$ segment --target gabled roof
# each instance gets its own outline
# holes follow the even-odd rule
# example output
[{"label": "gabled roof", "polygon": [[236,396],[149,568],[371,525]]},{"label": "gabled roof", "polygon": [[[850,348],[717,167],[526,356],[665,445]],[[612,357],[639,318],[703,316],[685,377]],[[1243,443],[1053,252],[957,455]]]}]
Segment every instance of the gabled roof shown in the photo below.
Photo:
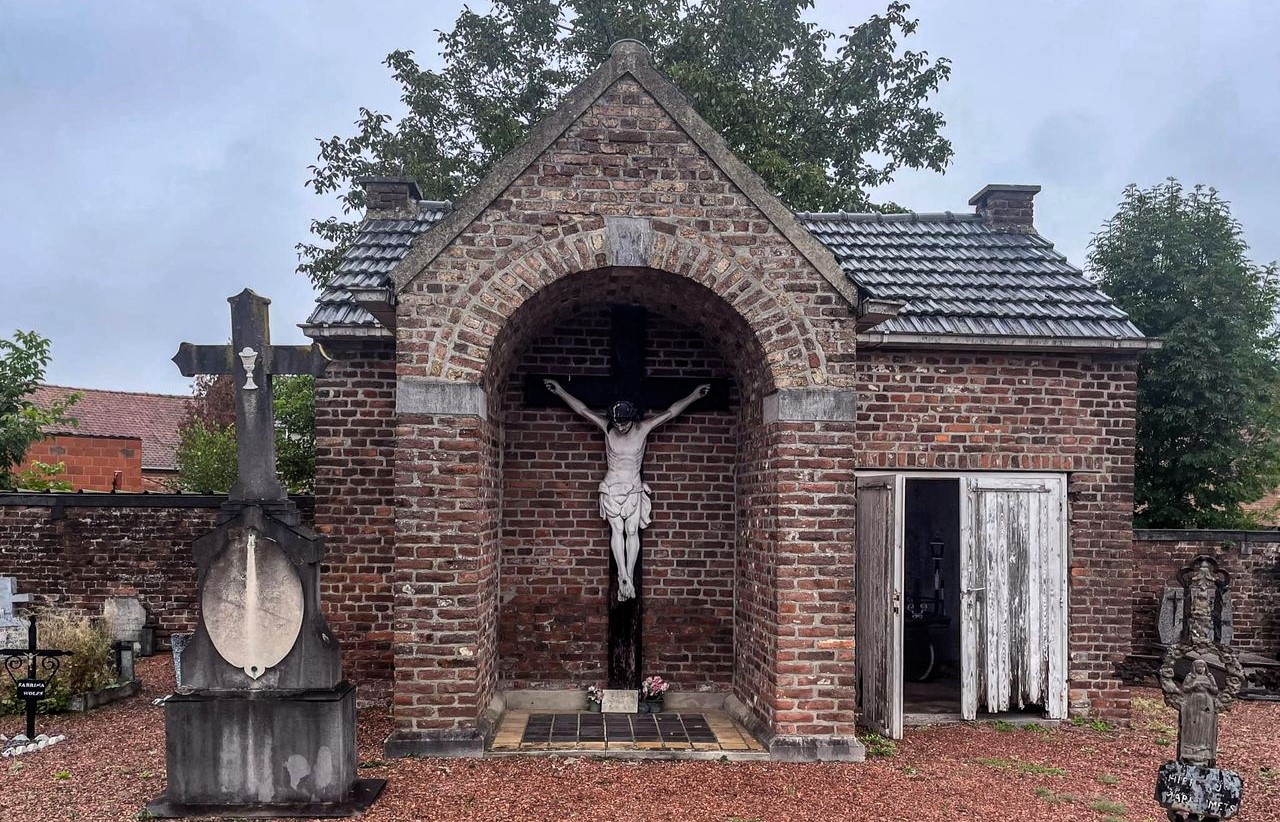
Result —
[{"label": "gabled roof", "polygon": [[1143,340],[1143,334],[1116,305],[1039,234],[998,230],[977,214],[898,214],[800,213],[799,221],[834,253],[844,270],[876,299],[905,302],[897,316],[874,328],[877,335],[960,335],[974,337],[1029,337],[1067,339]]},{"label": "gabled roof", "polygon": [[636,40],[621,40],[611,45],[608,59],[573,90],[569,92],[553,112],[533,127],[528,138],[496,164],[486,177],[468,191],[445,218],[416,241],[408,259],[393,271],[392,279],[396,293],[405,288],[423,270],[572,125],[621,78],[634,80],[670,117],[777,230],[854,309],[858,302],[857,289],[849,285],[831,254],[798,224],[793,213],[771,192],[760,177],[737,157],[724,138],[697,113],[686,96],[666,77],[653,67],[650,51]]},{"label": "gabled roof", "polygon": [[37,406],[46,407],[77,392],[82,396],[68,411],[68,415],[78,420],[79,426],[64,425],[48,427],[44,433],[96,436],[137,437],[142,441],[142,463],[144,468],[168,470],[176,469],[174,454],[179,443],[179,428],[186,416],[189,396],[113,391],[46,385],[38,387],[31,399]]}]

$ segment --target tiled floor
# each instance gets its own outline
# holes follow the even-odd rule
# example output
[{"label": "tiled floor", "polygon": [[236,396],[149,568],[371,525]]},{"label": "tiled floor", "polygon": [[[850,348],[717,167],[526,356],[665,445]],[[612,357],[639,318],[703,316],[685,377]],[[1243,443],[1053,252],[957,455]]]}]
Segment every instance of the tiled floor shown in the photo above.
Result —
[{"label": "tiled floor", "polygon": [[715,712],[695,713],[666,712],[655,714],[552,713],[508,711],[502,718],[491,747],[493,752],[578,751],[763,752],[763,747],[748,733],[737,726],[727,714]]}]

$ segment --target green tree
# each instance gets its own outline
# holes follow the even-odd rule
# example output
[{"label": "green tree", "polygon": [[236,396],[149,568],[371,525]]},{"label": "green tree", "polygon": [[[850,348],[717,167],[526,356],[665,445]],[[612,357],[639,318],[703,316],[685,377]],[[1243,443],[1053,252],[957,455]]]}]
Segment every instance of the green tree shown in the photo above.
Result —
[{"label": "green tree", "polygon": [[76,424],[76,420],[66,412],[80,397],[76,394],[43,408],[34,404],[30,398],[42,381],[51,358],[48,340],[36,333],[17,330],[12,340],[0,339],[0,490],[12,490],[14,486],[14,470],[21,465],[30,446],[43,438],[45,426]]},{"label": "green tree", "polygon": [[1275,264],[1260,266],[1249,261],[1241,227],[1215,189],[1198,186],[1189,191],[1174,179],[1150,188],[1127,187],[1117,211],[1092,241],[1088,264],[1102,286],[1147,335],[1163,339],[1163,348],[1146,354],[1139,362],[1135,521],[1140,527],[1236,527],[1250,523],[1240,505],[1258,499],[1280,481],[1280,417],[1277,404],[1280,346],[1276,324],[1280,295]]},{"label": "green tree", "polygon": [[[187,417],[180,429],[180,441],[176,454],[179,486],[184,490],[202,493],[220,493],[228,491],[236,480],[238,463],[235,434],[234,384],[229,377],[198,377]],[[314,378],[307,376],[281,376],[273,379],[273,402],[278,473],[282,481],[292,493],[308,493],[313,489],[315,464],[314,415]]]},{"label": "green tree", "polygon": [[[942,171],[952,155],[951,143],[939,134],[945,120],[926,103],[950,74],[949,61],[900,47],[919,25],[900,1],[839,36],[803,19],[813,0],[494,0],[489,14],[463,9],[452,30],[440,34],[442,70],[422,69],[411,51],[394,51],[384,61],[401,87],[406,114],[394,123],[391,115],[361,108],[354,136],[323,139],[309,185],[319,194],[338,194],[345,215],[364,208],[363,192],[353,182],[367,176],[404,175],[415,178],[427,199],[454,199],[475,183],[572,89],[606,58],[611,43],[629,37],[649,45],[657,65],[690,97],[694,106],[785,203],[800,210],[871,209],[866,190],[890,181],[901,167]],[[300,270],[318,285],[328,281],[356,228],[354,222],[334,217],[311,223],[319,243],[299,243]]]}]

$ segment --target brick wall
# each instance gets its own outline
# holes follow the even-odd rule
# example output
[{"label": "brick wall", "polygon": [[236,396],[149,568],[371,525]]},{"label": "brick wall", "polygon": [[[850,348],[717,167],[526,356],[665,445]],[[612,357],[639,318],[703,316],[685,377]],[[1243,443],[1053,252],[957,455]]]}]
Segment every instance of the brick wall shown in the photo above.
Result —
[{"label": "brick wall", "polygon": [[1135,575],[1132,622],[1133,650],[1137,653],[1154,653],[1160,640],[1156,622],[1165,586],[1178,586],[1177,572],[1202,553],[1213,557],[1228,574],[1233,612],[1233,645],[1239,650],[1274,658],[1280,657],[1280,531],[1238,532],[1189,531],[1177,532],[1135,531],[1133,546]]},{"label": "brick wall", "polygon": [[327,537],[328,560],[323,569],[323,601],[330,625],[343,644],[343,664],[348,677],[362,685],[361,700],[389,699],[393,665],[392,638],[393,603],[392,576],[395,563],[394,530],[395,361],[391,343],[357,345],[327,345],[327,350],[336,360],[316,382],[316,529]]},{"label": "brick wall", "polygon": [[[110,491],[115,490],[132,492],[143,491],[142,460],[142,444],[140,438],[60,434],[50,436],[31,446],[23,463],[28,466],[37,461],[49,464],[63,463],[66,471],[57,478],[72,484],[72,490]],[[120,475],[119,484],[113,484],[117,471]]]},{"label": "brick wall", "polygon": [[1070,518],[1070,700],[1073,712],[1090,712],[1122,718],[1127,715],[1129,696],[1115,668],[1129,652],[1133,578],[1131,527],[1135,387],[1135,362],[1131,356],[1097,354],[1069,356],[980,353],[930,353],[865,350],[859,354],[860,413],[857,432],[860,468],[968,471],[1067,471]]},{"label": "brick wall", "polygon": [[[161,636],[194,628],[197,615],[195,567],[191,550],[191,541],[213,528],[222,496],[166,495],[91,497],[67,494],[0,494],[0,576],[15,576],[19,592],[32,594],[35,606],[52,605],[90,616],[100,616],[102,603],[107,597],[136,596],[144,604]],[[310,519],[310,499],[298,499],[305,523]]]},{"label": "brick wall", "polygon": [[[604,470],[603,437],[597,429],[565,407],[531,408],[523,403],[523,386],[527,374],[609,375],[610,321],[608,306],[588,307],[527,347],[504,392],[503,509],[500,642],[503,687],[553,686],[574,687],[603,683],[607,673],[609,527],[599,516],[597,487]],[[642,533],[643,673],[668,677],[676,688],[728,687],[733,673],[733,546],[736,535],[734,470],[737,454],[737,414],[726,411],[688,414],[661,427],[649,438],[644,477],[653,490],[653,524]],[[647,364],[649,377],[731,378],[732,374],[720,356],[695,331],[660,315],[649,319]]]}]

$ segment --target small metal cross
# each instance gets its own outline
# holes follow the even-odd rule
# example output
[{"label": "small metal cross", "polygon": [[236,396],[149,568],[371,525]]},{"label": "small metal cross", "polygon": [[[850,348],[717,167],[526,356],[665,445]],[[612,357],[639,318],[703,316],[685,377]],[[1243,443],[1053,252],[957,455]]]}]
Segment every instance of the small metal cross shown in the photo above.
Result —
[{"label": "small metal cross", "polygon": [[[1,649],[0,654],[3,658],[5,670],[14,681],[16,697],[26,701],[26,735],[29,741],[35,741],[35,716],[38,702],[45,697],[48,683],[58,671],[63,656],[72,655],[69,651],[38,648],[37,628],[35,618],[31,617],[28,628],[28,647],[24,649]],[[27,676],[19,678],[25,666]]]}]

